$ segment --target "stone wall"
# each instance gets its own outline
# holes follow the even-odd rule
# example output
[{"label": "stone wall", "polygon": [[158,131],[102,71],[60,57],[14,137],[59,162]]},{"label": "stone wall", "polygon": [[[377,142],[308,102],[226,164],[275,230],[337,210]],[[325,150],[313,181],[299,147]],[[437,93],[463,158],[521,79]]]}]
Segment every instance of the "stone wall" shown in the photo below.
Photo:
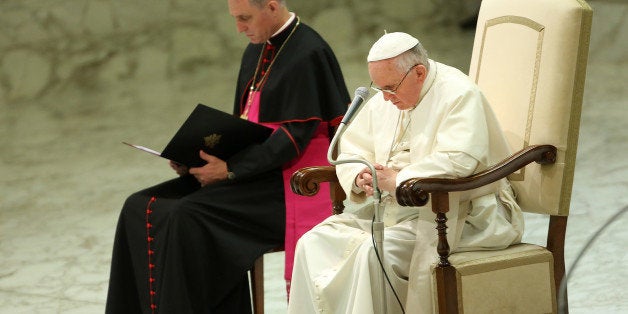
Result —
[{"label": "stone wall", "polygon": [[[18,104],[70,89],[85,93],[103,92],[116,84],[129,88],[154,84],[178,85],[167,88],[210,90],[220,103],[232,102],[232,84],[219,84],[215,81],[234,82],[240,55],[248,40],[237,32],[225,0],[141,0],[125,1],[103,0],[4,0],[0,4],[0,102],[7,104]],[[300,15],[303,21],[318,30],[334,49],[343,67],[349,87],[368,79],[363,60],[372,42],[386,30],[411,32],[420,37],[420,32],[427,30],[427,25],[442,24],[452,21],[452,14],[459,16],[458,11],[435,10],[442,4],[454,0],[401,0],[389,1],[327,0],[307,1],[287,0],[289,7]],[[464,66],[468,60],[460,60],[460,65]],[[438,15],[438,11],[450,13]]]},{"label": "stone wall", "polygon": [[[234,82],[240,55],[248,40],[236,31],[233,19],[228,13],[226,0],[140,0],[126,1],[104,0],[5,0],[0,2],[0,104],[16,104],[36,100],[54,93],[72,90],[82,93],[104,93],[113,86],[132,88],[146,87],[153,84],[189,94],[200,93],[199,98],[212,98],[228,111],[233,97],[233,84],[222,83]],[[460,57],[459,49],[471,53],[472,37],[457,28],[457,23],[472,15],[479,0],[398,0],[392,1],[370,0],[287,0],[288,6],[300,15],[303,21],[318,30],[334,49],[341,63],[350,90],[368,80],[364,60],[369,47],[384,31],[403,31],[411,33],[423,40],[432,57],[466,71],[469,59]],[[596,28],[611,28],[618,23],[594,22]],[[621,22],[625,19],[619,12],[612,16]],[[624,56],[604,55],[621,62]],[[603,45],[592,45],[592,53],[596,55],[595,47]]]}]

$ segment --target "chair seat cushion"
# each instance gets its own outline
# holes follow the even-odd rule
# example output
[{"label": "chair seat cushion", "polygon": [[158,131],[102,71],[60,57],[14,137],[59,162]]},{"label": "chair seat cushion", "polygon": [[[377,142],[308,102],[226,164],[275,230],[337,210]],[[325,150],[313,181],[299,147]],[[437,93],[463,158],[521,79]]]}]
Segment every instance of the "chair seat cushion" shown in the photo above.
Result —
[{"label": "chair seat cushion", "polygon": [[517,244],[503,250],[491,251],[478,251],[454,253],[448,259],[456,270],[458,298],[458,303],[461,307],[458,312],[467,314],[472,313],[550,313],[555,312],[556,304],[553,270],[553,255],[543,247],[531,244]]}]

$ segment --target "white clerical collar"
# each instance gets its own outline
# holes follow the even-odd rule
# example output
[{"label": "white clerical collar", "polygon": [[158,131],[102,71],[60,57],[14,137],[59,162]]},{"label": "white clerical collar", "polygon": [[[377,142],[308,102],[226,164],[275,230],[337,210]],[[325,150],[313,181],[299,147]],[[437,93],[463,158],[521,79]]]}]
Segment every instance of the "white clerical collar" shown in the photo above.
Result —
[{"label": "white clerical collar", "polygon": [[[271,38],[276,36],[279,34],[289,26],[296,17],[296,14],[292,12],[290,12],[290,17],[283,25],[283,26],[272,35]],[[270,44],[271,44],[270,41],[266,41]]]}]

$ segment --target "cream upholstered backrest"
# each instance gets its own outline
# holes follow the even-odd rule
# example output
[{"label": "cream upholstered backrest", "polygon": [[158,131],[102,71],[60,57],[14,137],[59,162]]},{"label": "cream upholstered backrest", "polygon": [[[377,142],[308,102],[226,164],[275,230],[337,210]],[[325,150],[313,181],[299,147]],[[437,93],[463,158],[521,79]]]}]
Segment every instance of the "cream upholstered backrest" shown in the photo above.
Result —
[{"label": "cream upholstered backrest", "polygon": [[543,166],[533,163],[509,177],[516,191],[518,200],[525,211],[568,216],[574,170],[592,15],[591,7],[584,0],[483,0],[477,26],[469,74],[484,92],[492,106],[514,152],[530,145],[551,144],[558,148],[557,162],[552,165]]}]

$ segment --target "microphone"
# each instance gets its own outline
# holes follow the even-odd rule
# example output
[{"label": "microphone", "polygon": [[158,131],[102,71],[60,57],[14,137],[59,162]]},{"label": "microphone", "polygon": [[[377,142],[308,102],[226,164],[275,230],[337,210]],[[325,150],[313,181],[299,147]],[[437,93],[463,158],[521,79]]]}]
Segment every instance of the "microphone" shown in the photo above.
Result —
[{"label": "microphone", "polygon": [[[379,292],[379,299],[383,301],[379,313],[386,313],[387,308],[386,303],[386,289],[384,280],[387,276],[383,267],[384,263],[383,249],[384,235],[384,225],[382,221],[382,213],[380,208],[381,198],[381,192],[378,186],[378,180],[375,169],[373,164],[366,160],[361,158],[353,159],[344,159],[338,160],[333,158],[333,152],[337,144],[339,139],[343,134],[347,126],[362,108],[362,104],[369,93],[368,89],[364,87],[358,87],[355,92],[355,96],[349,108],[338,127],[334,136],[332,139],[328,150],[327,157],[329,163],[336,166],[341,164],[350,163],[360,163],[369,168],[373,177],[372,185],[373,193],[374,217],[372,227],[374,244],[378,259],[382,268],[381,277],[381,284]],[[381,257],[378,252],[382,253]]]},{"label": "microphone", "polygon": [[362,104],[369,94],[369,90],[365,87],[358,87],[355,92],[355,96],[346,113],[340,123],[331,141],[328,149],[327,158],[329,162],[333,165],[338,165],[332,156],[332,155],[337,143],[342,135],[346,129],[346,127],[353,119],[362,108]]},{"label": "microphone", "polygon": [[353,100],[347,112],[343,118],[341,123],[346,125],[350,123],[355,116],[362,108],[362,104],[369,95],[369,90],[365,87],[358,87],[355,92]]}]

